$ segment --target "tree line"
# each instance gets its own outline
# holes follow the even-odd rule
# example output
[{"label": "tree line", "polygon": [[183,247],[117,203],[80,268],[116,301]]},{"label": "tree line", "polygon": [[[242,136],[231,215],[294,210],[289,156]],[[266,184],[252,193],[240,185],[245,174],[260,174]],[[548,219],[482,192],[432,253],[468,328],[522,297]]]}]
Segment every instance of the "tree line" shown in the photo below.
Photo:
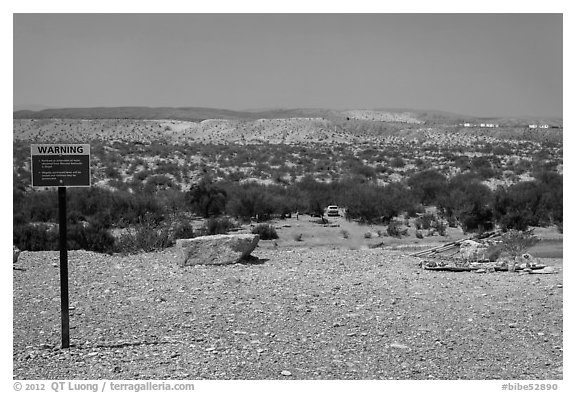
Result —
[{"label": "tree line", "polygon": [[[556,172],[544,171],[536,174],[534,180],[519,182],[513,185],[492,190],[482,182],[483,178],[470,172],[449,178],[432,168],[414,174],[401,182],[379,185],[363,176],[352,175],[333,182],[320,182],[309,175],[292,184],[276,184],[268,185],[252,182],[214,181],[208,175],[185,191],[167,188],[145,193],[132,193],[126,189],[113,191],[98,187],[70,189],[68,193],[68,214],[71,248],[81,248],[104,252],[114,251],[115,240],[110,234],[110,228],[130,228],[145,223],[151,234],[161,228],[171,227],[171,234],[190,235],[192,231],[185,225],[191,214],[212,219],[226,215],[244,222],[256,217],[264,221],[272,217],[285,217],[296,212],[322,216],[326,206],[334,204],[345,207],[347,219],[369,224],[386,224],[400,215],[413,218],[424,211],[424,206],[437,206],[440,217],[452,226],[461,226],[464,232],[482,232],[498,226],[505,230],[509,229],[524,230],[530,226],[543,226],[556,225],[562,231],[563,213],[563,177]],[[27,192],[15,186],[13,192],[13,203],[14,244],[23,249],[57,249],[57,235],[48,224],[59,222],[56,190]]]}]

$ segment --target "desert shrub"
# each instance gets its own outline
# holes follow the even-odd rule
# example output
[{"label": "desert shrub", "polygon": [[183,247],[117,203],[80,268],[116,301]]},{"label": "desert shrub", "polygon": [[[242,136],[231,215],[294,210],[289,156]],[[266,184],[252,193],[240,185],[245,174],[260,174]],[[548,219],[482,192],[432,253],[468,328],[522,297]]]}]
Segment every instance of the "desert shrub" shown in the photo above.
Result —
[{"label": "desert shrub", "polygon": [[474,232],[482,233],[486,231],[492,230],[494,228],[492,211],[488,208],[484,207],[473,206],[470,210],[460,212],[460,220],[462,228],[465,233]]},{"label": "desert shrub", "polygon": [[146,215],[151,219],[158,223],[164,220],[164,209],[157,198],[150,195],[134,194],[124,191],[117,191],[115,192],[95,187],[81,189],[75,189],[69,192],[68,208],[71,212],[75,211],[86,218],[93,221],[98,220],[107,227],[114,226],[124,226],[139,223]]},{"label": "desert shrub", "polygon": [[87,223],[80,223],[67,227],[67,243],[69,249],[82,249],[102,253],[107,253],[112,254],[115,250],[115,240],[107,228],[101,223],[97,221],[90,221]]},{"label": "desert shrub", "polygon": [[14,227],[23,225],[28,223],[27,219],[23,213],[19,212],[13,214],[13,225]]},{"label": "desert shrub", "polygon": [[414,194],[415,199],[419,202],[425,205],[430,205],[435,204],[440,196],[445,193],[448,185],[448,181],[444,175],[435,170],[425,170],[412,175],[407,181],[407,182]]},{"label": "desert shrub", "polygon": [[17,246],[20,250],[35,251],[40,251],[59,250],[59,235],[58,231],[55,227],[51,227],[45,224],[34,225],[29,224],[15,226],[13,229],[13,244]]},{"label": "desert shrub", "polygon": [[55,222],[58,218],[58,197],[56,192],[51,190],[47,191],[25,193],[20,200],[14,200],[14,211],[22,212],[27,219],[28,222]]},{"label": "desert shrub", "polygon": [[346,230],[341,230],[340,232],[342,236],[344,239],[348,239],[350,235],[348,231]]},{"label": "desert shrub", "polygon": [[414,224],[416,229],[419,230],[423,229],[423,226],[422,219],[419,217],[414,220]]},{"label": "desert shrub", "polygon": [[236,171],[229,172],[227,176],[227,180],[231,182],[238,182],[247,177],[245,173],[238,170],[234,170]]},{"label": "desert shrub", "polygon": [[562,222],[558,222],[556,225],[556,227],[559,233],[562,234],[563,234],[563,224]]},{"label": "desert shrub", "polygon": [[128,232],[122,235],[117,239],[115,249],[117,252],[124,253],[133,254],[141,252],[150,252],[164,249],[173,245],[173,239],[170,235],[169,227],[158,227],[149,222],[144,222],[137,225]]},{"label": "desert shrub", "polygon": [[165,175],[161,174],[149,176],[144,187],[143,186],[143,191],[147,193],[153,193],[159,190],[164,190],[177,187],[171,178]]},{"label": "desert shrub", "polygon": [[529,160],[525,159],[520,159],[519,161],[515,162],[514,166],[512,168],[514,171],[516,175],[520,175],[531,170],[532,164]]},{"label": "desert shrub", "polygon": [[216,218],[210,218],[207,220],[202,228],[202,234],[206,235],[227,234],[229,230],[230,230],[236,227],[236,225],[230,218],[226,217],[218,217]]},{"label": "desert shrub", "polygon": [[392,220],[388,225],[386,231],[388,235],[392,237],[396,237],[400,238],[402,234],[400,222],[396,220]]},{"label": "desert shrub", "polygon": [[187,198],[190,204],[192,211],[205,218],[221,215],[225,210],[226,203],[228,198],[226,191],[213,183],[209,178],[205,177],[197,184],[191,187],[187,194]]},{"label": "desert shrub", "polygon": [[233,216],[241,218],[247,221],[252,217],[255,217],[257,213],[265,210],[264,207],[265,202],[263,193],[255,189],[243,189],[237,191],[231,198],[226,207],[227,213]]},{"label": "desert shrub", "polygon": [[458,222],[456,218],[454,216],[450,216],[446,218],[448,226],[451,228],[456,228],[458,226]]},{"label": "desert shrub", "polygon": [[438,221],[435,221],[434,229],[436,229],[437,230],[439,235],[442,236],[446,236],[447,227],[446,223],[441,220],[436,220]]},{"label": "desert shrub", "polygon": [[231,184],[222,185],[230,197],[226,207],[227,214],[241,219],[246,222],[257,215],[259,220],[269,220],[272,215],[289,216],[294,211],[307,211],[306,207],[308,196],[296,187],[292,186],[272,185],[263,185],[255,183],[248,183],[243,185]]},{"label": "desert shrub", "polygon": [[391,160],[390,165],[395,168],[401,168],[405,166],[405,162],[403,158],[400,156],[396,156]]},{"label": "desert shrub", "polygon": [[420,220],[422,224],[422,229],[426,229],[427,230],[431,228],[436,222],[437,221],[437,217],[432,213],[426,213],[420,217]]},{"label": "desert shrub", "polygon": [[364,165],[362,162],[358,162],[357,164],[353,165],[351,169],[351,173],[361,176],[362,176],[368,179],[375,179],[377,176],[376,170],[373,168],[369,166]]},{"label": "desert shrub", "polygon": [[189,210],[189,206],[186,201],[186,194],[174,188],[169,189],[160,190],[155,193],[154,198],[163,209],[163,216],[166,216],[168,212],[175,216],[178,213],[186,212]]},{"label": "desert shrub", "polygon": [[[257,234],[259,235],[261,240],[269,240],[276,239],[279,237],[274,226],[269,224],[259,224],[254,227],[251,232],[253,234]],[[301,234],[300,237],[301,239]]]},{"label": "desert shrub", "polygon": [[459,156],[454,158],[454,166],[458,168],[463,172],[470,169],[471,168],[470,159],[468,156]]},{"label": "desert shrub", "polygon": [[372,224],[373,223],[387,223],[394,217],[402,212],[410,209],[413,204],[413,200],[409,189],[401,184],[393,183],[382,187],[371,184],[355,183],[350,182],[345,184],[341,191],[342,197],[342,201],[341,205],[346,206],[346,212],[345,216],[347,220],[357,219],[362,223]]},{"label": "desert shrub", "polygon": [[133,181],[140,183],[144,181],[152,173],[148,170],[145,169],[138,172],[133,175]]},{"label": "desert shrub", "polygon": [[417,230],[415,234],[418,239],[423,239],[424,236],[423,235],[421,231],[419,230]]},{"label": "desert shrub", "polygon": [[524,231],[520,231],[512,229],[505,232],[502,236],[502,248],[503,252],[512,257],[515,258],[526,252],[528,248],[534,246],[539,240],[533,233],[532,229]]},{"label": "desert shrub", "polygon": [[173,232],[172,236],[174,240],[179,239],[187,239],[195,237],[196,234],[193,229],[192,225],[191,225],[187,222],[177,222],[174,226]]},{"label": "desert shrub", "polygon": [[557,222],[557,218],[562,219],[562,212],[563,208],[562,197],[563,193],[562,184],[562,176],[554,173],[546,172],[542,172],[536,181],[522,182],[513,185],[507,188],[500,187],[495,194],[493,207],[496,219],[504,229],[526,230],[530,226],[546,226],[553,222]]},{"label": "desert shrub", "polygon": [[[115,241],[114,237],[110,234],[109,230],[97,222],[71,224],[67,228],[67,249],[72,250],[81,249],[103,253],[110,253],[114,252]],[[59,233],[58,226],[42,224],[24,224],[26,225],[15,226],[13,232],[13,242],[20,250],[37,251],[52,251],[59,250]]]},{"label": "desert shrub", "polygon": [[494,225],[492,208],[493,198],[493,194],[489,187],[482,183],[473,175],[467,174],[454,176],[449,182],[448,191],[440,200],[439,206],[444,216],[448,218],[452,217],[458,220],[461,224],[464,232],[481,232],[492,229]]},{"label": "desert shrub", "polygon": [[482,156],[472,158],[471,163],[472,170],[483,180],[495,177],[497,173],[492,167],[490,160],[486,157]]},{"label": "desert shrub", "polygon": [[506,230],[511,229],[522,231],[527,230],[531,224],[535,224],[529,212],[510,211],[499,218],[499,222],[502,229]]}]

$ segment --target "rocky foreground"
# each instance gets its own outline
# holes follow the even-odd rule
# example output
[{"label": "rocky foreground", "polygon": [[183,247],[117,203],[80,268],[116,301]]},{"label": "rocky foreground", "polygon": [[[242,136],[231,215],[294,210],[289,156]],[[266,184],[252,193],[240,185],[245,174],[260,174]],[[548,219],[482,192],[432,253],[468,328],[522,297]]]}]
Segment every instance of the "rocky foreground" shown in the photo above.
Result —
[{"label": "rocky foreground", "polygon": [[278,249],[256,248],[249,263],[220,266],[179,266],[176,249],[134,256],[104,255],[82,251],[69,252],[71,349],[60,349],[60,313],[59,252],[22,252],[14,270],[14,320],[13,375],[15,379],[301,379],[515,379],[554,380],[563,378],[562,260],[544,259],[545,264],[556,267],[558,274],[536,275],[504,272],[496,273],[444,272],[421,270],[416,259],[388,250]]}]

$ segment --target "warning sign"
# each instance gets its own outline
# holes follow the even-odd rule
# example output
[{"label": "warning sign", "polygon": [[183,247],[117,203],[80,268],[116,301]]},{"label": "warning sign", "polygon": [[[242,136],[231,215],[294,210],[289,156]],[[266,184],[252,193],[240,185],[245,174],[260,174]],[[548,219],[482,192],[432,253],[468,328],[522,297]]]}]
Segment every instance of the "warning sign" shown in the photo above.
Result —
[{"label": "warning sign", "polygon": [[39,187],[45,187],[90,186],[90,144],[35,144],[31,145],[32,171],[32,186]]}]

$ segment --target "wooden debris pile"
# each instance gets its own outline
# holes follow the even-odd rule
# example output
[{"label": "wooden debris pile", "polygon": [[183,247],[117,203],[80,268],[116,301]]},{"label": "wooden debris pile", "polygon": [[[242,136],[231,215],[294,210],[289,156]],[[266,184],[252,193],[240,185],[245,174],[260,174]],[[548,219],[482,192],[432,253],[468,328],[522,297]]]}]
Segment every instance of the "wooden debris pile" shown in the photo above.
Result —
[{"label": "wooden debris pile", "polygon": [[502,235],[500,231],[496,231],[494,232],[488,232],[481,235],[474,236],[452,242],[439,246],[418,252],[410,255],[413,256],[420,257],[424,258],[439,255],[451,257],[459,253],[460,253],[460,247],[464,242],[472,240],[477,241],[481,241],[485,242],[491,239],[494,240]]},{"label": "wooden debris pile", "polygon": [[472,237],[459,240],[411,254],[411,256],[415,256],[423,259],[420,264],[423,269],[428,270],[460,272],[466,271],[480,273],[486,273],[502,271],[533,273],[537,274],[554,273],[554,269],[540,263],[529,254],[523,254],[520,261],[515,261],[509,258],[496,260],[491,260],[486,256],[489,245],[498,244],[498,238],[503,234],[499,231],[495,231]]}]

